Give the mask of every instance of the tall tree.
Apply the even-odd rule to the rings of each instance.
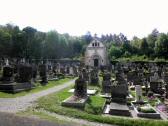
[[[168,54],[167,56],[168,52],[168,35],[163,33],[161,33],[158,37],[156,42],[155,49],[157,55],[161,57],[168,58]]]

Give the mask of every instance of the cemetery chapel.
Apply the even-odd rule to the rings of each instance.
[[[97,67],[104,66],[108,65],[108,59],[106,47],[104,44],[97,39],[96,34],[94,38],[92,42],[91,40],[91,43],[87,46],[85,54],[85,65],[88,66]]]

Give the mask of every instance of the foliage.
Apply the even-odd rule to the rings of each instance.
[[[34,28],[29,26],[24,28],[20,31],[19,27],[11,24],[6,24],[8,25],[0,26],[0,51],[1,49],[0,58],[15,58],[19,59],[21,58],[25,58],[29,60],[34,59],[48,59],[71,58],[77,58],[77,59],[81,57],[85,54],[85,50],[87,46],[93,39],[92,34],[88,31],[85,35],[81,36],[71,36],[68,34],[61,34],[54,30],[47,32],[41,32]],[[167,59],[168,47],[168,34],[163,33],[159,33],[158,29],[154,29],[148,36],[141,39],[135,36],[132,40],[128,40],[126,36],[122,33],[118,34],[110,34],[104,35],[96,38],[102,41],[107,48],[109,56],[111,60],[120,58],[127,58],[130,60],[137,55],[137,57],[146,56],[145,60],[151,59],[153,60],[158,58]]]
[[[155,50],[157,55],[163,57],[168,58],[167,54],[168,52],[168,35],[167,35],[163,33],[159,35],[156,41],[155,46]]]
[[[15,26],[11,24],[8,24],[4,26],[0,26],[0,51],[1,49],[0,57],[3,58],[17,58],[17,59],[21,58],[30,59],[28,60],[34,59],[49,58],[47,59],[67,58],[71,58],[76,56],[80,56],[83,51],[84,48],[83,48],[86,43],[86,41],[84,37],[76,37],[70,36],[67,34],[60,34],[56,31],[50,31],[45,33],[39,31],[34,28],[29,26],[24,28],[21,31],[18,26]]]
[[[109,53],[111,59],[119,58],[122,54],[122,52],[120,48],[116,46],[112,45],[110,48]]]

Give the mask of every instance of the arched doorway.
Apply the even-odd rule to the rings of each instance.
[[[98,59],[94,59],[94,67],[98,67],[99,65],[99,60]]]

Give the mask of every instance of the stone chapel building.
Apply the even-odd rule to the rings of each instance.
[[[87,46],[85,54],[85,65],[95,67],[105,66],[108,65],[109,61],[108,60],[107,51],[105,45],[101,42],[95,37],[91,43]]]

